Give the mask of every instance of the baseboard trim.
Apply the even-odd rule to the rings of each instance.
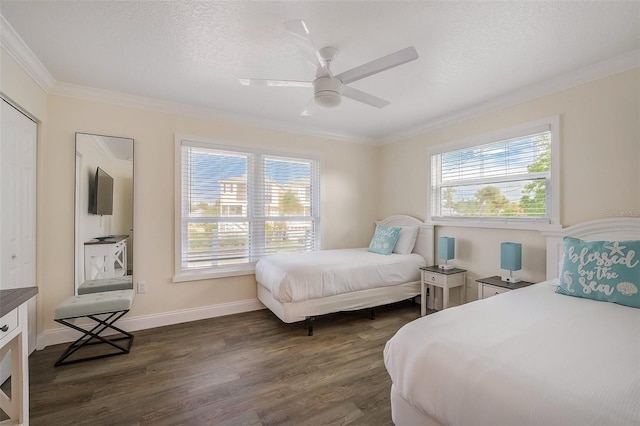
[[[117,323],[119,327],[127,331],[136,331],[193,321],[264,309],[266,308],[256,299],[249,299],[240,301],[207,306],[147,315],[125,318]],[[80,337],[80,333],[67,327],[61,327],[53,329],[46,330],[36,336],[36,350],[41,350],[51,345],[71,342]]]

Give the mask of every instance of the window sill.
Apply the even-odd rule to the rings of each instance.
[[[562,225],[552,224],[549,223],[545,220],[517,221],[513,221],[501,219],[445,219],[439,218],[425,221],[428,225],[439,226],[466,227],[496,229],[530,230],[535,231],[553,231],[562,229]]]
[[[215,270],[197,271],[189,271],[173,276],[172,282],[176,283],[211,279],[225,278],[238,276],[253,275],[255,272],[254,264],[239,267],[229,268],[220,268]]]

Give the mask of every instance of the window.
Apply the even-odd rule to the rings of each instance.
[[[264,255],[282,252],[312,251],[319,247],[319,162],[315,159],[273,153],[259,150],[218,145],[210,142],[184,139],[176,137],[176,173],[179,178],[176,183],[177,203],[176,234],[176,281],[209,277],[246,274],[252,273],[255,262]]]
[[[445,145],[431,149],[431,217],[434,222],[452,223],[456,221],[460,224],[475,225],[499,224],[534,229],[541,225],[558,223],[558,138],[558,117],[538,122],[450,145]]]

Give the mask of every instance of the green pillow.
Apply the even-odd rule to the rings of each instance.
[[[370,244],[368,251],[386,255],[390,255],[392,252],[400,236],[401,227],[395,227],[384,225],[377,225],[375,232]]]
[[[556,290],[556,293],[610,302],[633,307],[640,308],[640,241],[584,241],[566,236],[563,241],[564,247],[564,257],[560,274],[560,283]]]

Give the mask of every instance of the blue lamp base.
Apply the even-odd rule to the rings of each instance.
[[[521,260],[522,258],[522,246],[520,243],[504,242],[501,245],[501,269],[509,271],[509,274],[501,277],[502,281],[512,283],[516,283],[522,280],[518,278],[513,277],[513,271],[521,270],[522,266]]]

